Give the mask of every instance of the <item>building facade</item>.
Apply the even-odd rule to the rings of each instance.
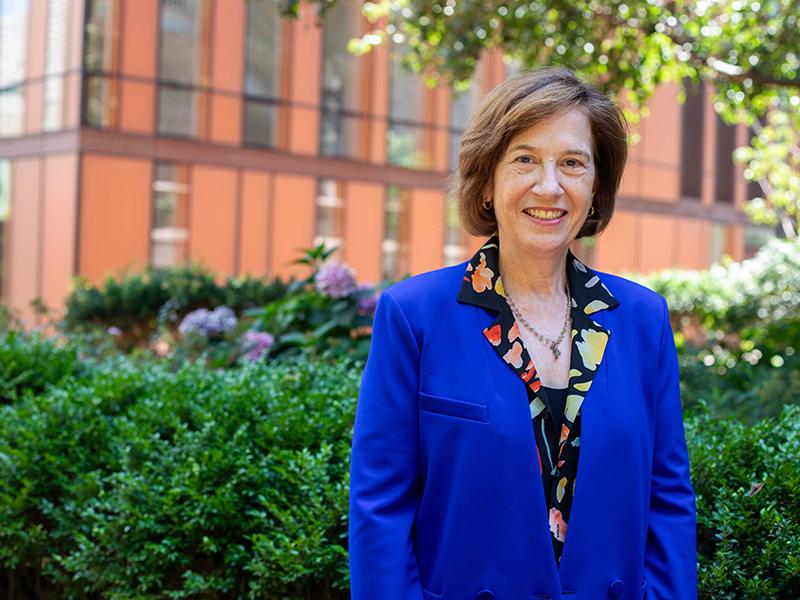
[[[402,70],[385,44],[360,58],[347,52],[347,41],[370,30],[355,1],[342,0],[321,18],[306,4],[297,20],[281,20],[273,0],[0,0],[0,285],[2,300],[35,324],[29,303],[37,297],[54,309],[62,306],[74,274],[98,283],[107,276],[190,260],[204,263],[218,274],[290,275],[299,268],[291,264],[301,250],[321,241],[339,246],[337,258],[352,265],[360,281],[374,282],[465,260],[480,242],[459,229],[454,200],[445,193],[445,182],[457,156],[460,136],[483,94],[511,73],[500,53],[488,53],[479,63],[472,89],[456,97],[446,87],[428,88],[421,77]],[[616,214],[609,228],[595,240],[576,242],[574,251],[601,271],[646,271],[672,266],[704,268],[724,254],[741,260],[759,243],[740,210],[748,192],[730,158],[734,146],[746,143],[747,130],[721,125],[701,88],[681,106],[674,85],[659,88],[637,130],[641,141],[632,147]]]

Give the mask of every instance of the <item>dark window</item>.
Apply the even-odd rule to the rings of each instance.
[[[734,200],[735,178],[735,172],[732,154],[736,145],[736,126],[725,124],[718,115],[717,117],[716,140],[715,190],[714,195],[715,201],[725,203],[733,204]]]
[[[451,170],[456,170],[458,165],[458,154],[460,150],[461,139],[470,119],[477,109],[481,98],[482,79],[481,74],[481,66],[479,63],[475,69],[472,82],[468,89],[459,93],[452,91],[451,96],[448,141],[448,165]]]
[[[316,202],[314,246],[323,243],[326,248],[338,248],[342,247],[344,226],[343,222],[344,212],[344,181],[325,178],[319,180],[318,191]]]
[[[359,4],[352,0],[338,2],[326,12],[324,24],[324,44],[322,88],[322,111],[320,125],[320,154],[330,156],[362,157],[366,155],[365,147],[369,122],[365,109],[368,105],[369,86],[365,84],[365,75],[362,71],[367,61],[347,51],[348,40],[361,35],[362,17]]]
[[[247,2],[247,28],[246,53],[244,143],[273,147],[277,145],[278,99],[280,98],[282,25],[276,2],[259,0]]]
[[[12,137],[22,135],[24,127],[25,101],[23,91],[23,83],[26,78],[27,60],[28,25],[30,8],[28,0],[0,0],[0,137]]]
[[[395,46],[391,62],[390,81],[390,100],[389,121],[387,133],[387,159],[390,164],[411,168],[423,169],[432,167],[431,145],[433,126],[425,121],[424,103],[426,98],[425,84],[421,75],[410,72],[401,65],[401,49]]]
[[[387,186],[384,209],[384,237],[382,245],[382,270],[384,279],[396,279],[408,272],[407,254],[409,231],[410,189],[395,186]]]
[[[83,120],[84,124],[95,127],[108,128],[116,127],[117,123],[119,84],[118,72],[119,68],[119,19],[120,9],[119,0],[90,0],[87,4],[88,13],[86,19],[84,45],[85,49],[84,54],[85,82]]]
[[[204,87],[208,84],[210,54],[210,0],[161,0],[160,30],[161,34],[159,58],[158,133],[192,137],[199,136],[204,127],[207,111]]]
[[[702,195],[703,151],[703,139],[705,96],[704,86],[701,82],[698,86],[694,86],[690,83],[686,83],[686,100],[682,107],[681,175],[680,186],[681,196],[685,198],[701,199]]]
[[[189,166],[163,162],[157,162],[155,168],[153,186],[153,198],[150,255],[150,264],[159,267],[169,267],[182,264],[187,258],[188,250]]]

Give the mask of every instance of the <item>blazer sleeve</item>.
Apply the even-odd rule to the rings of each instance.
[[[418,391],[420,349],[409,323],[399,304],[388,290],[380,296],[374,319],[371,347],[362,379],[353,432],[351,460],[349,512],[349,551],[351,600],[423,600],[413,536],[413,528],[420,495],[419,475],[417,395]]]
[[[666,301],[662,298],[662,327],[659,358],[657,365],[657,405],[650,501],[649,522],[645,553],[645,574],[648,600],[693,600],[697,598],[696,542],[696,511],[695,498],[690,479],[688,455],[681,410],[677,355]]]

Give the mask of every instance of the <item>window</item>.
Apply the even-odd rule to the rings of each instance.
[[[357,157],[366,156],[366,143],[368,132],[368,118],[365,113],[369,103],[369,86],[365,84],[363,70],[367,62],[347,51],[347,44],[350,39],[362,35],[362,17],[359,4],[352,0],[339,2],[326,12],[324,26],[324,42],[322,92],[322,111],[320,125],[320,154],[328,156],[338,156]]]
[[[44,102],[44,116],[42,126],[43,130],[48,131],[57,130],[62,127],[63,117],[63,92],[65,67],[67,12],[68,4],[67,0],[49,0],[47,14],[47,40],[45,62]]]
[[[85,125],[104,128],[112,128],[117,126],[119,95],[119,80],[117,74],[119,70],[119,21],[120,9],[119,0],[91,0],[87,4],[87,11],[84,45],[85,49],[84,55],[85,81],[83,121]]]
[[[207,87],[210,58],[210,0],[161,0],[161,34],[159,64],[160,79],[158,97],[158,131],[163,134],[194,137],[198,137],[205,126],[207,111],[207,95],[201,88]]]
[[[390,84],[390,105],[389,124],[387,134],[387,157],[390,164],[411,168],[430,168],[432,164],[430,145],[432,125],[424,123],[424,102],[427,96],[425,85],[420,75],[408,71],[401,64],[401,55],[396,51],[391,61]]]
[[[460,224],[458,212],[458,199],[454,194],[449,194],[446,199],[445,208],[445,243],[443,257],[444,266],[448,266],[460,263],[464,258],[465,250],[462,240],[462,230]]]
[[[24,127],[24,99],[22,84],[26,78],[29,6],[29,0],[0,0],[0,137],[11,137],[23,135]]]
[[[273,147],[277,145],[278,99],[280,97],[282,25],[276,2],[259,0],[247,2],[246,70],[245,83],[245,121],[243,138],[246,143]]]
[[[703,137],[705,98],[704,86],[702,82],[697,86],[692,87],[690,83],[686,82],[686,99],[682,107],[681,171],[680,184],[681,197],[685,198],[700,199],[702,195],[703,149]]]
[[[389,186],[386,191],[384,213],[384,238],[382,244],[382,270],[384,279],[396,279],[408,272],[407,257],[407,250],[409,230],[409,210],[410,190],[395,186]]]
[[[448,167],[455,172],[458,166],[458,156],[460,149],[461,139],[470,119],[477,109],[481,98],[482,83],[481,68],[480,62],[476,67],[470,87],[466,90],[459,93],[451,90],[451,96],[448,141]]]
[[[326,248],[341,248],[343,235],[343,222],[344,186],[343,182],[331,179],[320,179],[318,192],[316,200],[315,231],[314,245],[325,244]]]
[[[9,217],[11,200],[11,174],[10,161],[6,160],[0,160],[0,299],[4,298],[5,290],[5,278],[4,268],[6,257],[5,253],[7,232],[7,225]]]
[[[734,190],[736,177],[732,155],[736,145],[736,126],[727,124],[717,115],[716,142],[716,154],[715,177],[714,198],[716,202],[734,204]]]
[[[153,203],[150,252],[150,264],[157,267],[168,267],[182,264],[188,256],[188,226],[189,180],[188,166],[161,162],[156,164],[153,186]]]

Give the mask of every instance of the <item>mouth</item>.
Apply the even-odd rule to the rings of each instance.
[[[523,210],[523,212],[538,222],[551,223],[555,223],[561,221],[563,217],[567,214],[567,211],[560,209],[549,209],[527,208]]]

